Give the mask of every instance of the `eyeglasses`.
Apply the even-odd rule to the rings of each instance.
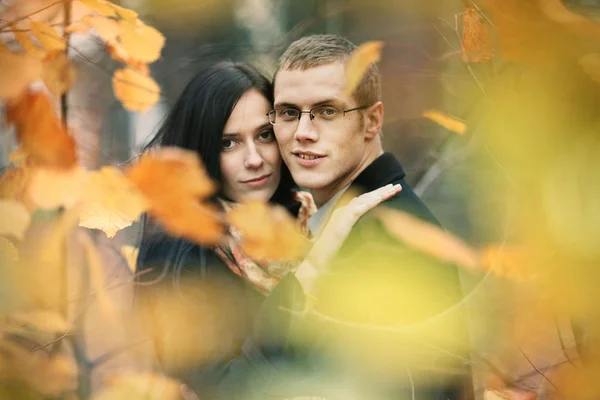
[[[267,115],[271,124],[288,128],[295,127],[301,118],[302,114],[309,113],[311,121],[328,122],[334,121],[344,116],[349,112],[367,108],[370,106],[363,106],[345,110],[334,106],[329,106],[325,105],[316,107],[308,111],[304,111],[293,108],[276,108],[269,111]]]

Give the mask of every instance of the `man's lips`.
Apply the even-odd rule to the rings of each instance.
[[[304,160],[314,160],[319,159],[325,157],[325,155],[319,153],[308,151],[293,151],[292,153],[297,157]]]

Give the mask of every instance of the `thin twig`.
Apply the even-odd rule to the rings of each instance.
[[[543,372],[538,369],[525,353],[520,346],[516,346],[523,355],[530,365],[534,368],[536,372],[540,375],[554,387],[556,391],[560,396],[564,398],[564,396],[558,388]]]
[[[0,33],[3,33],[4,30],[9,27],[34,15],[39,13],[59,4],[65,2],[69,2],[69,3],[73,0],[59,0],[49,5],[29,14],[18,18],[0,27]]]

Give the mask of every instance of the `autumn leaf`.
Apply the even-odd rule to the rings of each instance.
[[[439,111],[433,110],[428,110],[422,114],[424,117],[429,119],[449,130],[462,135],[466,132],[467,128],[466,124],[464,122],[460,121],[453,117]]]
[[[56,96],[59,96],[65,93],[72,87],[75,77],[75,72],[70,59],[64,51],[55,50],[48,53],[48,54],[43,61],[44,69],[42,78],[49,91]]]
[[[47,23],[30,20],[29,23],[33,34],[40,42],[46,51],[64,51],[66,48],[66,44],[65,40],[62,36],[58,34],[54,28]]]
[[[23,238],[25,232],[29,226],[31,219],[30,214],[26,207],[22,203],[12,200],[0,200],[0,214],[2,218],[0,222],[0,235],[5,236],[10,236],[20,240]]]
[[[58,118],[55,106],[47,95],[41,92],[28,91],[17,100],[10,102],[6,109],[6,121],[15,125],[17,138],[23,148],[34,161],[44,166],[63,168],[70,168],[77,162],[75,139],[68,132]]]
[[[462,57],[464,62],[484,62],[489,60],[493,57],[494,51],[493,42],[487,27],[478,11],[471,7],[467,7],[463,15],[463,25],[462,46],[463,52]]]
[[[67,27],[67,32],[72,33],[86,33],[89,29],[93,29],[97,35],[105,42],[111,42],[115,41],[122,31],[122,30],[118,22],[113,19],[102,17],[103,16],[89,14],[83,17],[81,20],[74,23]]]
[[[19,54],[15,54],[0,52],[0,100],[11,99],[15,98],[25,91],[30,83],[41,78],[42,74],[42,64],[40,60],[30,56]]]
[[[517,281],[523,281],[535,277],[535,270],[536,260],[532,252],[518,246],[512,245],[490,245],[482,249],[480,253],[480,264],[483,269],[491,272],[495,275]]]
[[[88,186],[89,178],[88,173],[82,166],[77,165],[68,169],[43,168],[39,167],[35,168],[31,171],[31,179],[28,188],[29,197],[35,206],[44,209],[54,209],[60,207],[71,208],[80,201]]]
[[[110,2],[102,0],[78,0],[80,3],[104,16],[111,17],[116,16],[116,10],[112,7]]]
[[[378,62],[381,57],[381,51],[384,45],[384,43],[380,41],[371,41],[363,44],[355,50],[346,63],[345,71],[346,79],[346,85],[343,96],[348,97],[352,95],[362,79],[364,75],[372,64]]]
[[[215,244],[222,234],[224,229],[218,216],[216,207],[201,202],[215,192],[216,187],[207,175],[196,153],[192,151],[168,147],[158,149],[143,155],[136,164],[128,168],[125,174],[145,195],[150,203],[149,213],[171,233],[177,236],[181,236],[202,244]]]
[[[241,248],[250,257],[257,260],[290,260],[295,259],[302,255],[307,248],[307,241],[297,228],[296,222],[284,208],[279,206],[268,206],[265,202],[254,201],[248,203],[236,205],[227,213],[227,219],[232,228],[239,232],[241,239]]]
[[[89,173],[89,180],[88,187],[82,200],[83,204],[80,216],[80,226],[92,229],[99,229],[105,232],[108,238],[114,237],[118,231],[131,225],[148,207],[148,201],[140,191],[118,169],[110,167],[105,167],[97,171]]]
[[[136,22],[138,17],[138,13],[130,9],[124,8],[115,4],[111,2],[109,2],[109,7],[111,7],[116,13],[120,18],[131,23],[135,23]]]
[[[165,42],[165,37],[159,31],[154,28],[144,24],[142,22],[132,23],[126,20],[121,20],[119,24],[122,30],[119,39],[121,45],[130,58],[145,63],[150,63],[155,61],[159,58]]]
[[[133,111],[144,112],[153,106],[158,102],[160,95],[160,88],[153,79],[132,68],[127,68],[116,70],[113,76],[113,88],[116,96],[127,110]]]
[[[92,400],[110,400],[133,399],[158,400],[177,400],[181,399],[181,384],[173,379],[161,375],[157,375],[149,373],[133,373],[129,372],[110,377],[107,381],[104,389],[92,397]]]
[[[377,208],[374,211],[388,232],[409,246],[428,254],[444,262],[458,264],[470,270],[475,270],[478,265],[478,260],[477,253],[466,244],[459,239],[439,228],[407,213],[389,208]]]
[[[25,205],[29,211],[33,211],[36,207],[31,200],[28,192],[29,190],[29,185],[32,178],[32,169],[26,166],[21,166],[14,168],[7,167],[0,176],[0,199],[13,200],[21,203]]]
[[[16,1],[6,2],[2,10],[2,17],[3,25],[8,21],[20,21],[29,17],[34,18],[40,21],[47,21],[51,20],[60,14],[63,9],[63,1],[51,0],[27,0],[25,1]]]
[[[29,30],[25,28],[21,27],[22,25],[13,25],[11,28],[16,41],[23,49],[24,53],[37,58],[43,58],[47,52],[45,50],[38,47],[33,43],[29,34]]]
[[[121,253],[125,259],[130,270],[134,275],[136,272],[137,259],[139,254],[139,248],[129,245],[121,246]]]

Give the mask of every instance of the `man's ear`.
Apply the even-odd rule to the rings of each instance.
[[[381,132],[384,116],[384,107],[382,102],[378,101],[367,109],[365,113],[365,118],[366,126],[365,137],[368,141],[374,138]]]

